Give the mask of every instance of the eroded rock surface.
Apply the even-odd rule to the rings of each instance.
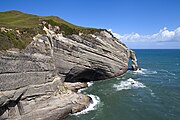
[[[82,35],[80,36],[76,35],[68,36],[68,38],[66,38],[60,35],[54,37],[53,41],[54,45],[54,51],[55,65],[57,69],[57,70],[64,80],[70,82],[85,82],[93,80],[101,80],[117,76],[122,74],[126,72],[128,68],[128,62],[129,58],[128,57],[129,51],[127,47],[122,44],[115,38],[105,31],[102,32],[95,35],[90,34],[88,35]],[[105,35],[109,34],[109,36]]]
[[[43,84],[35,85],[31,85],[15,90],[5,91],[1,91],[0,94],[0,119],[8,119],[13,120],[15,119],[28,120],[39,119],[46,120],[52,119],[50,120],[64,119],[69,113],[73,113],[78,112],[84,109],[88,106],[91,101],[91,98],[86,95],[84,95],[80,93],[73,92],[73,87],[71,91],[71,89],[64,86],[60,78],[56,76],[53,80],[54,81]],[[76,88],[80,89],[81,83],[74,85],[70,84]]]
[[[132,50],[130,50],[130,58],[132,62],[132,63],[131,67],[133,71],[136,71],[138,68],[137,59],[134,51]]]
[[[0,119],[15,119],[30,120],[34,119],[53,120],[62,119],[70,113],[75,113],[85,108],[90,103],[91,99],[88,96],[75,92],[79,89],[87,86],[87,84],[81,83],[64,83],[64,81],[69,82],[87,82],[93,80],[103,80],[121,75],[127,71],[129,58],[133,59],[133,63],[136,63],[136,59],[132,53],[127,47],[115,38],[107,31],[101,31],[100,33],[90,34],[85,34],[81,33],[78,35],[69,35],[65,37],[62,34],[54,32],[60,29],[49,25],[49,28],[44,26],[44,30],[46,34],[39,34],[34,36],[33,40],[24,50],[12,49],[0,52]],[[137,69],[137,64],[133,64],[133,69]]]

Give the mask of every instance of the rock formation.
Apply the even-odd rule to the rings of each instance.
[[[135,52],[132,50],[130,50],[130,57],[129,58],[131,59],[132,63],[132,70],[135,71],[138,69],[137,60],[136,55],[135,57]]]
[[[136,71],[137,66],[135,54],[109,32],[106,30],[102,30],[88,29],[76,27],[79,32],[75,31],[70,31],[75,29],[68,29],[71,34],[66,34],[67,26],[61,26],[61,24],[52,22],[48,23],[45,18],[43,22],[41,17],[39,25],[42,31],[35,35],[33,34],[28,34],[28,31],[24,31],[15,29],[10,29],[11,35],[15,35],[14,39],[18,39],[12,44],[9,48],[5,47],[0,52],[0,119],[19,119],[24,120],[41,119],[46,120],[50,119],[53,120],[62,119],[70,113],[74,113],[86,108],[91,101],[91,98],[80,93],[76,93],[79,88],[87,87],[87,83],[72,83],[75,82],[86,82],[94,80],[103,80],[121,75],[128,70],[128,61],[130,57],[133,63],[132,68]],[[28,35],[33,39],[22,49],[18,48],[20,46],[16,42],[23,38],[23,34]],[[6,35],[9,29],[3,26],[1,29],[1,34]],[[0,39],[5,40],[5,37],[1,38]],[[21,14],[20,12],[15,14]],[[72,82],[70,83],[64,83],[66,82]]]

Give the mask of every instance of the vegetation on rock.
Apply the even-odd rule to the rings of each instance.
[[[23,49],[33,40],[32,38],[39,33],[40,34],[45,34],[42,27],[42,21],[44,21],[53,26],[59,26],[60,28],[60,32],[65,36],[69,35],[82,33],[87,34],[94,34],[94,33],[102,31],[103,29],[88,28],[84,27],[77,26],[65,21],[62,19],[58,17],[54,16],[38,16],[30,14],[26,14],[18,11],[12,10],[14,11],[0,12],[0,28],[3,28],[10,29],[12,30],[6,30],[4,31],[1,29],[0,34],[0,50],[6,50],[12,48],[16,48]],[[18,33],[16,32],[19,31]]]

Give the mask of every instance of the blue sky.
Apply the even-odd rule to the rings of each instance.
[[[169,48],[167,49],[176,48],[180,48],[180,0],[91,0],[87,1],[83,0],[31,0],[27,1],[23,0],[1,0],[1,4],[0,11],[15,10],[23,11],[24,12],[43,16],[52,15],[58,16],[74,24],[82,26],[111,29],[111,30],[119,39],[125,43],[131,48],[147,48],[145,49],[152,48],[156,49],[159,48]]]

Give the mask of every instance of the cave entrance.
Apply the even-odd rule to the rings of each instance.
[[[109,77],[107,75],[105,71],[105,70],[97,68],[93,69],[89,69],[85,68],[73,67],[75,68],[72,68],[66,76],[65,81],[66,82],[83,82],[96,81],[101,79],[105,79]]]
[[[132,50],[130,50],[130,55],[128,64],[128,69],[131,68],[129,69],[135,71],[138,70],[137,59],[135,55],[135,52]],[[129,66],[130,64],[131,66],[130,68]]]
[[[128,70],[133,70],[132,67],[132,62],[131,58],[129,58],[128,63]]]

